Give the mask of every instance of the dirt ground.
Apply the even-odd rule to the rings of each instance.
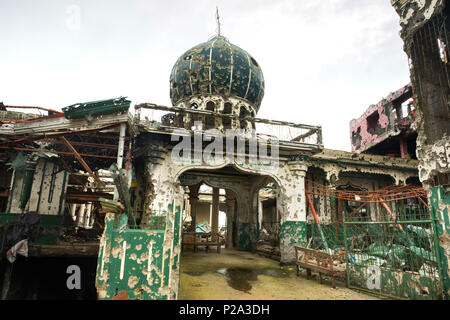
[[[293,266],[280,266],[277,261],[247,252],[223,249],[220,255],[214,252],[207,253],[203,252],[194,253],[187,251],[182,253],[181,260],[180,287],[178,299],[189,300],[239,300],[243,299],[254,300],[377,300],[377,297],[362,293],[346,288],[344,283],[337,281],[337,289],[331,288],[331,282],[327,277],[321,285],[315,277],[310,280],[306,279],[306,272],[302,272],[298,277]]]

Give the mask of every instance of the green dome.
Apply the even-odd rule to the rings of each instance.
[[[264,94],[264,81],[262,71],[255,59],[242,49],[232,44],[225,38],[221,36],[216,36],[208,41],[192,48],[186,52],[178,59],[173,68],[170,77],[170,93],[172,104],[175,105],[182,100],[199,95],[203,96],[214,95],[219,95],[227,97],[234,97],[246,100],[258,111]]]

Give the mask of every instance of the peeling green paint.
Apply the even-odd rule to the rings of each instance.
[[[291,263],[295,262],[295,252],[294,245],[297,244],[302,246],[306,246],[307,242],[307,225],[306,221],[286,221],[280,225],[280,243],[281,263]]]
[[[152,217],[150,224],[158,229],[130,229],[127,224],[128,220],[127,215],[121,215],[119,224],[115,227],[114,214],[108,213],[105,219],[105,230],[100,245],[97,268],[96,283],[99,299],[109,300],[119,293],[126,291],[128,299],[149,300],[177,299],[179,285],[178,276],[180,262],[181,220],[181,207],[177,205],[173,211],[173,204],[169,204],[167,216]]]
[[[350,287],[361,288],[383,295],[390,296],[402,299],[423,300],[434,300],[442,298],[442,288],[439,279],[422,276],[416,273],[397,270],[387,267],[379,267],[380,273],[379,287],[368,286],[372,279],[367,268],[372,266],[355,263],[353,263],[348,265],[350,278],[349,281]]]
[[[305,221],[286,221],[281,225],[280,230],[280,241],[282,241],[286,244],[290,245],[297,244],[306,245],[307,225]]]
[[[442,284],[444,291],[447,295],[447,300],[450,295],[450,277],[449,264],[450,242],[450,221],[449,217],[450,197],[450,193],[446,193],[443,186],[436,186],[431,188],[430,187],[431,195],[429,200],[431,212],[436,220],[435,226],[439,240],[438,243],[438,258],[440,266]]]

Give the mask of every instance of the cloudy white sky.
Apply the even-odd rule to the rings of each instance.
[[[75,0],[44,1],[16,0],[0,2],[0,101],[10,105],[32,105],[58,109],[79,102],[126,96],[135,103],[149,102],[170,106],[169,77],[172,66],[180,55],[190,48],[208,39],[216,33],[215,7],[219,7],[223,35],[233,43],[247,51],[259,62],[264,74],[266,90],[258,117],[322,126],[325,147],[350,151],[349,122],[363,113],[367,107],[409,82],[407,59],[399,34],[399,18],[388,0],[173,0],[87,1]]]

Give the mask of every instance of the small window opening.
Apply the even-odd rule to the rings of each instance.
[[[216,127],[215,126],[214,116],[212,116],[208,115],[207,117],[206,115],[205,124],[207,129],[212,128]],[[206,110],[214,112],[215,110],[215,103],[212,101],[208,101],[206,105]]]
[[[378,112],[375,112],[368,117],[367,118],[367,131],[372,133],[376,130],[379,118],[379,116]]]
[[[224,105],[224,108],[223,113],[226,114],[232,114],[232,104],[228,102],[227,101]],[[222,119],[222,123],[225,128],[231,128],[231,119],[227,117],[223,117]]]

